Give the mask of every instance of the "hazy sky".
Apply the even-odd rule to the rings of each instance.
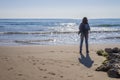
[[[85,16],[89,18],[120,18],[120,0],[0,0],[0,18],[81,18]]]

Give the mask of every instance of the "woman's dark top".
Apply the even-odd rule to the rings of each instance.
[[[87,32],[91,29],[90,28],[89,24],[87,24],[81,23],[79,27],[79,33],[83,33],[84,34],[89,33]]]

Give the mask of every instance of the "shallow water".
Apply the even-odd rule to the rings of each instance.
[[[52,45],[75,44],[79,44],[80,38],[79,40],[79,35],[77,34],[79,25],[81,21],[82,20],[74,19],[0,19],[0,45]],[[91,29],[89,37],[89,43],[120,43],[120,19],[89,19],[89,22]]]

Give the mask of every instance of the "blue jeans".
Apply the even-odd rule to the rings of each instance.
[[[81,37],[80,46],[80,52],[82,52],[82,47],[84,39],[85,38],[86,50],[87,53],[89,53],[88,46],[88,32],[84,33],[81,33]]]

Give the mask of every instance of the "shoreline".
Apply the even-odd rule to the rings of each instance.
[[[54,45],[50,44],[46,45],[48,44],[39,45],[41,44],[35,45],[23,45],[25,44],[17,45],[11,45],[13,44],[9,45],[0,45],[0,47],[4,46],[7,47],[12,46],[10,47],[14,46],[12,47],[17,46],[22,46],[20,47],[24,46],[22,47],[27,46],[74,46],[72,45],[76,46],[74,45],[79,46],[80,42],[77,43],[79,44],[52,44]],[[111,43],[104,43],[100,42],[102,43],[89,43],[89,45],[118,45],[119,43],[120,42],[114,43],[115,42]],[[83,45],[85,45],[85,42],[83,42]]]
[[[107,74],[104,72],[99,72],[95,71],[96,68],[101,65],[102,61],[106,60],[104,59],[106,58],[97,55],[96,52],[96,51],[100,49],[109,48],[120,47],[120,44],[97,44],[99,45],[95,44],[94,45],[90,45],[90,53],[88,54],[85,53],[85,44],[83,47],[83,53],[81,56],[79,53],[79,45],[67,45],[53,46],[49,45],[41,46],[0,46],[0,72],[1,70],[0,76],[0,80],[102,80],[117,80],[119,79],[113,78],[109,78]]]
[[[61,47],[66,46],[70,47],[75,46],[76,47],[80,47],[80,45],[79,44],[81,43],[77,44],[68,44],[54,45],[0,45],[0,47]],[[92,47],[97,46],[95,45],[100,46],[102,46],[102,48],[111,48],[112,45],[113,47],[117,46],[116,47],[120,45],[119,43],[104,43],[106,44],[102,43],[91,43],[93,44],[89,44],[89,48]],[[85,42],[83,42],[83,50],[85,47]],[[109,45],[110,47],[108,47]],[[103,47],[103,45],[104,45],[104,46]]]

